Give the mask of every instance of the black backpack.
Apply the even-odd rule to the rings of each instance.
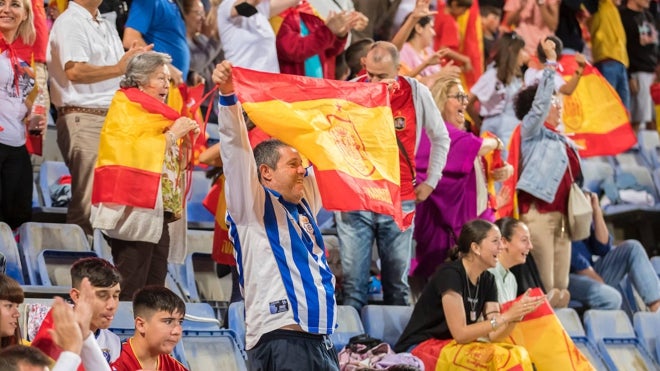
[[[100,13],[109,13],[114,11],[117,15],[116,22],[116,27],[119,34],[120,39],[124,38],[123,37],[123,33],[124,29],[128,16],[128,12],[131,4],[131,0],[104,0],[99,7]]]

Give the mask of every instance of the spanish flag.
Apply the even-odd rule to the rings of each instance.
[[[270,136],[277,138],[297,149],[313,163],[325,209],[343,211],[366,210],[393,216],[401,228],[405,228],[402,215],[400,193],[399,154],[386,84],[360,83],[311,78],[291,75],[260,72],[234,67],[233,72],[234,86],[244,109],[255,124]]]
[[[166,148],[166,139],[163,133],[181,115],[175,110],[136,88],[119,89],[113,98],[101,132],[99,151],[94,176],[92,199],[93,204],[104,202],[151,209],[155,208]]]
[[[459,52],[467,56],[470,60],[473,70],[464,72],[462,76],[464,85],[468,88],[472,87],[484,72],[484,57],[483,36],[479,6],[478,0],[474,0],[469,10],[465,13],[457,18],[458,27],[461,37],[461,43],[459,48]]]
[[[595,369],[577,347],[565,330],[547,300],[545,298],[543,303],[533,312],[526,315],[515,327],[505,342],[525,347],[528,352],[536,370],[541,371],[561,370],[566,371],[591,371]],[[512,301],[501,304],[503,314],[517,301],[522,300],[522,295]],[[545,295],[540,288],[533,288],[530,295],[534,297]]]
[[[576,89],[571,96],[564,96],[563,103],[563,119],[566,135],[572,139],[578,146],[582,157],[615,155],[625,151],[635,144],[637,140],[630,124],[627,112],[617,93],[594,66],[587,65]],[[576,70],[577,66],[573,55],[563,55],[559,61],[563,68],[562,74],[565,80],[569,80]]]

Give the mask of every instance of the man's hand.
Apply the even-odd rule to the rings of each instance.
[[[429,7],[431,0],[417,0],[415,7],[411,13],[410,18],[418,20],[427,16],[431,16],[437,14],[437,11],[430,11]]]
[[[448,78],[459,78],[461,73],[461,68],[455,65],[453,60],[450,60],[446,65],[442,66],[440,71],[438,73],[438,79],[447,77]]]
[[[351,12],[344,11],[336,13],[331,11],[328,16],[325,23],[328,28],[335,35],[339,37],[345,37],[358,19],[359,15],[355,15]]]
[[[491,174],[494,180],[499,182],[503,181],[507,179],[511,176],[513,175],[513,167],[512,165],[507,163],[507,164],[499,168],[495,169],[491,172]]]
[[[425,201],[430,195],[433,191],[433,188],[429,185],[425,183],[421,183],[415,187],[416,202],[419,203]]]
[[[125,74],[127,65],[131,58],[136,55],[152,50],[155,44],[151,44],[144,46],[138,46],[138,41],[134,40],[131,45],[131,46],[120,59],[117,64],[119,71],[122,75]]]
[[[177,87],[183,83],[184,83],[182,71],[177,68],[172,64],[171,63],[167,65],[170,73],[171,80],[175,87]]]
[[[52,309],[54,328],[49,330],[49,332],[55,344],[57,345],[65,351],[69,351],[79,355],[81,351],[83,343],[83,336],[79,325],[76,321],[73,308],[60,297],[55,297]]]
[[[225,60],[218,64],[217,64],[213,72],[212,77],[213,82],[218,85],[221,94],[225,95],[234,93],[233,81],[232,76],[232,66],[230,62]]]
[[[369,24],[369,20],[367,16],[362,13],[358,11],[353,11],[353,16],[352,29],[359,32],[364,30],[368,25]]]

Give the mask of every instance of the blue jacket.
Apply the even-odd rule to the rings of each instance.
[[[555,71],[547,69],[543,73],[531,109],[523,118],[521,132],[521,146],[522,170],[516,189],[524,191],[541,200],[549,203],[553,202],[561,180],[567,170],[568,162],[568,156],[566,152],[566,143],[577,153],[577,150],[573,143],[564,136],[545,127],[544,123],[549,111],[554,90],[554,77]]]

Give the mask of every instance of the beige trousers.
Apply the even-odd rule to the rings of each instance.
[[[527,214],[521,215],[521,219],[528,227],[530,231],[533,248],[531,252],[537,265],[543,285],[544,285],[547,292],[554,288],[561,289],[568,289],[571,254],[571,243],[568,231],[566,217],[559,212],[539,213],[533,204]]]
[[[90,221],[92,189],[94,170],[98,152],[100,134],[105,118],[103,116],[81,113],[71,113],[64,115],[60,115],[56,123],[57,131],[57,143],[72,176],[71,190],[72,198],[68,206],[67,223],[77,224],[82,227],[86,234],[92,235],[93,231]]]

